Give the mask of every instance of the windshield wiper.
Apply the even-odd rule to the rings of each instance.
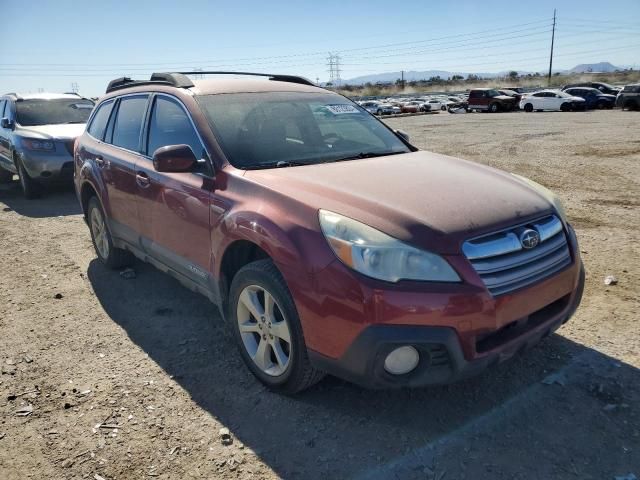
[[[406,153],[408,152],[361,152],[358,154],[336,159],[328,160],[325,163],[334,162],[346,161],[351,160],[362,159],[378,157],[394,155],[399,154]]]
[[[259,169],[280,168],[294,166],[300,166],[313,164],[309,162],[291,161],[279,161],[274,163],[254,164],[246,165],[242,167],[245,169]]]

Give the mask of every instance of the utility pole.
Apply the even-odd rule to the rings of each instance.
[[[402,70],[401,73],[401,89],[404,90],[405,85],[404,74],[404,70]]]
[[[553,25],[552,32],[551,46],[550,55],[549,69],[548,76],[548,86],[551,86],[552,69],[553,55],[554,41],[556,22],[556,9],[554,9]]]

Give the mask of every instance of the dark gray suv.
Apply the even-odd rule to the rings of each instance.
[[[624,109],[633,110],[640,110],[640,83],[625,86],[621,92],[617,95],[616,102],[616,106]]]
[[[75,94],[59,94],[43,93],[22,95],[11,93],[0,97],[0,184],[12,181],[14,173],[18,175],[22,189],[26,198],[34,198],[40,194],[43,186],[54,182],[72,184],[73,170],[73,146],[75,139],[83,133],[86,122],[94,106],[92,101]]]

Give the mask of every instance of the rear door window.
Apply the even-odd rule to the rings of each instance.
[[[107,123],[114,105],[114,101],[109,101],[100,105],[97,110],[95,114],[87,131],[92,136],[100,140],[104,140],[105,132]]]
[[[139,96],[130,96],[122,98],[119,105],[112,135],[112,144],[133,151],[140,152],[140,138],[145,114],[147,106],[148,95],[141,95]]]

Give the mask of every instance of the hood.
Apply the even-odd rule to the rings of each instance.
[[[244,178],[299,201],[315,209],[326,209],[349,217],[374,227],[396,238],[442,253],[459,254],[461,245],[464,240],[541,216],[552,211],[551,205],[542,195],[519,179],[505,172],[472,162],[429,152],[420,151],[411,153],[366,159],[315,165],[246,171]]]
[[[515,100],[515,97],[507,95],[499,95],[491,98],[495,99],[499,99],[504,101],[508,101]]]
[[[74,139],[80,136],[84,132],[86,124],[59,124],[49,125],[27,126],[19,126],[19,133],[24,136],[48,139],[59,139],[63,140]]]

